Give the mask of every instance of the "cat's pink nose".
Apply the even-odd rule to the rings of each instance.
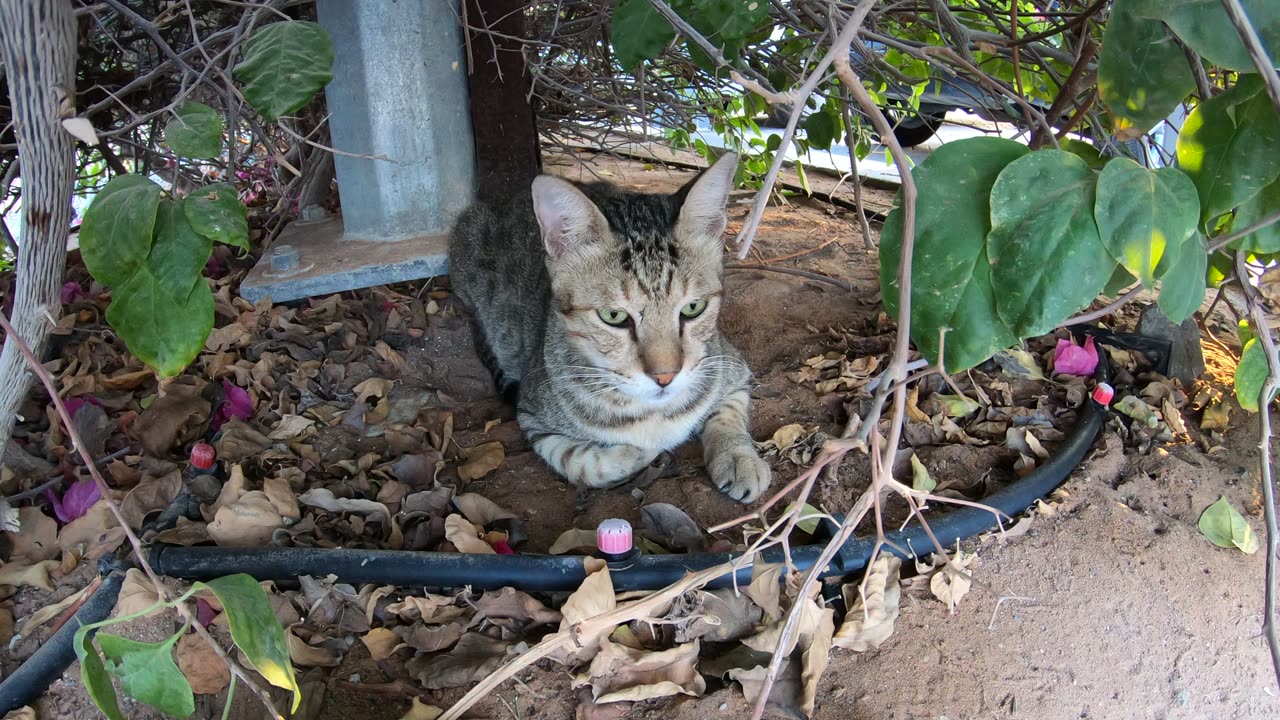
[[[659,373],[648,373],[649,375],[659,386],[664,387],[668,386],[675,378],[678,372],[663,372]]]

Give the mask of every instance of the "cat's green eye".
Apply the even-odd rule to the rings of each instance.
[[[609,308],[602,308],[597,310],[598,315],[602,321],[611,326],[622,326],[628,321],[630,316],[626,311]]]
[[[697,317],[703,313],[707,306],[707,301],[704,299],[698,299],[685,304],[681,309],[681,315],[685,318],[691,319]]]

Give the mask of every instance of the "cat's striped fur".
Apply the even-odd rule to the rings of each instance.
[[[478,350],[505,396],[517,399],[518,421],[538,455],[577,487],[605,488],[627,480],[661,454],[700,434],[710,479],[725,493],[744,502],[757,498],[770,482],[770,468],[758,457],[747,428],[751,373],[738,352],[719,334],[718,315],[722,298],[722,234],[726,225],[725,207],[737,160],[730,154],[673,195],[630,194],[607,184],[575,185],[549,175],[536,178],[530,192],[504,206],[476,205],[459,217],[451,242],[451,275],[456,295],[472,314]]]

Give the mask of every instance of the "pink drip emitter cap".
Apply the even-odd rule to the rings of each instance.
[[[616,556],[624,555],[633,549],[633,530],[631,525],[627,520],[618,518],[611,518],[603,521],[598,525],[596,535],[597,547],[602,554]]]

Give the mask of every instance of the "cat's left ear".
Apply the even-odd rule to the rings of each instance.
[[[678,216],[677,231],[678,237],[704,239],[718,243],[727,223],[726,208],[728,196],[733,187],[738,163],[738,154],[727,153],[678,193],[685,196]]]

